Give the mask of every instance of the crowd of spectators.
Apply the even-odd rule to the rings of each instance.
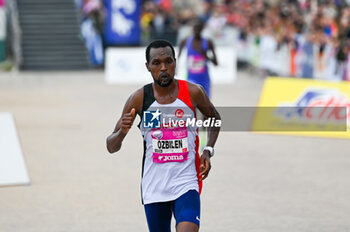
[[[177,40],[178,30],[184,25],[188,24],[196,18],[198,17],[198,12],[196,12],[194,7],[195,3],[200,3],[200,1],[182,1],[160,0],[156,1],[152,0],[143,1],[141,19],[142,39],[142,43],[145,44],[154,39],[161,38],[166,39],[174,44],[177,44]]]
[[[247,62],[262,69],[269,74],[285,75],[308,78],[350,80],[350,63],[349,59],[350,43],[350,2],[342,0],[254,0],[231,0],[213,1],[207,0],[197,1],[197,7],[191,7],[184,1],[160,1],[144,1],[141,22],[143,34],[143,41],[148,41],[157,38],[165,38],[177,45],[176,34],[181,27],[189,23],[198,17],[205,21],[207,27],[215,38],[219,38],[225,28],[233,28],[237,33],[237,39],[231,42],[237,47],[239,61]],[[175,6],[171,4],[175,2],[179,4]]]
[[[263,70],[266,74],[335,80],[350,80],[350,0],[142,0],[140,20],[141,34],[141,45],[145,45],[155,39],[164,38],[177,45],[179,41],[179,31],[199,18],[205,22],[214,43],[221,37],[227,28],[236,33],[231,43],[236,49],[238,60]],[[103,35],[103,23],[102,0],[76,0],[81,1],[84,15],[93,19],[96,30]]]
[[[253,35],[260,46],[268,47],[268,43],[271,48],[275,49],[274,54],[279,53],[282,47],[287,48],[287,55],[281,57],[288,61],[286,73],[288,75],[308,78],[331,79],[338,79],[349,80],[348,55],[350,48],[350,9],[348,3],[344,1],[336,0],[312,1],[308,0],[290,1],[265,2],[261,0],[247,1],[240,0],[236,1],[227,1],[226,12],[227,25],[231,25],[239,30],[240,41],[246,41],[248,36]],[[263,66],[271,72],[277,69],[267,64]],[[267,42],[268,39],[275,42],[273,47],[271,42]],[[275,58],[281,58],[277,54]]]

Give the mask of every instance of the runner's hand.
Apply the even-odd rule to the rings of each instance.
[[[121,119],[121,131],[125,134],[127,134],[132,126],[133,123],[136,116],[136,112],[135,108],[131,108],[133,109],[128,113],[124,114]]]
[[[200,170],[199,179],[202,180],[206,179],[208,175],[211,168],[210,157],[209,152],[205,150],[204,150],[200,158],[201,160]]]
[[[209,58],[207,54],[207,50],[206,52],[203,48],[200,48],[200,52],[208,61],[209,59]]]

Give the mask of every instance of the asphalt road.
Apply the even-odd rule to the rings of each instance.
[[[55,231],[107,232],[111,231],[126,232],[148,231],[140,195],[140,186],[142,151],[142,138],[136,126],[129,133],[119,154],[109,155],[105,147],[105,139],[111,132],[121,112],[124,103],[130,94],[140,86],[135,85],[111,86],[105,84],[103,72],[71,72],[49,73],[44,72],[22,73],[0,73],[0,112],[13,112],[31,182],[30,186],[9,186],[0,188],[0,231],[9,232],[46,232]],[[211,232],[346,232],[350,231],[350,141],[343,139],[335,139],[259,134],[248,132],[222,132],[216,146],[216,154],[212,161],[212,169],[209,177],[205,180],[202,198],[201,232]],[[256,106],[264,80],[252,74],[239,72],[237,81],[230,85],[215,85],[213,89],[213,103],[218,106]]]

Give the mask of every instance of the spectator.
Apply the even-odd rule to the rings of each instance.
[[[82,10],[84,19],[85,18],[88,18],[92,20],[96,31],[98,33],[101,35],[103,35],[104,25],[105,16],[105,12],[104,7],[101,1],[102,0],[83,0]]]

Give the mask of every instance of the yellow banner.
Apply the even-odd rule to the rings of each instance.
[[[305,79],[271,77],[266,79],[252,125],[252,131],[286,134],[316,136],[339,138],[350,138],[350,82],[330,82]]]

